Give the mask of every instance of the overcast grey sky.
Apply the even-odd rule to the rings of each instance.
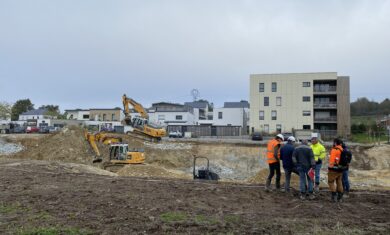
[[[390,1],[381,0],[351,1],[259,1],[199,0],[195,1],[97,0],[0,0],[0,101],[14,102],[18,99],[29,98],[38,106],[44,104],[59,104],[61,109],[121,106],[121,95],[125,93],[146,106],[159,101],[182,102],[191,100],[190,92],[194,87],[199,90],[202,98],[210,100],[219,106],[225,101],[237,101],[249,98],[249,74],[261,73],[316,72],[337,72],[341,75],[351,75],[351,100],[364,96],[379,102],[389,96],[390,80]]]

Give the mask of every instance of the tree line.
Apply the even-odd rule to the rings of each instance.
[[[364,98],[359,98],[355,101],[351,103],[351,116],[365,116],[382,115],[386,115],[390,114],[390,100],[387,98],[381,102],[380,103],[375,101],[369,101],[367,98],[363,97]]]

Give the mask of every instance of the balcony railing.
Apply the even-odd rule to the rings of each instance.
[[[330,92],[336,92],[337,90],[336,91],[336,86],[323,86],[325,87],[319,86],[321,87],[314,87],[314,92],[325,92],[323,93]]]
[[[332,102],[324,103],[316,102],[318,103],[314,103],[314,108],[337,108],[337,104],[336,102]]]
[[[322,122],[327,121],[336,122],[337,120],[337,116],[332,116],[330,117],[314,117],[314,121],[317,121]]]

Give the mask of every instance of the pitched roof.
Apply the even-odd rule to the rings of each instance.
[[[238,102],[224,102],[224,108],[249,108],[250,106],[248,101],[242,101]]]
[[[49,110],[45,109],[33,109],[35,110],[30,110],[19,115],[45,115],[45,113]]]

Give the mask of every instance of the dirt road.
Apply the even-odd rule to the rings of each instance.
[[[313,201],[300,201],[294,193],[288,194],[277,192],[266,193],[257,185],[200,183],[189,180],[154,179],[101,175],[99,171],[81,171],[75,163],[71,166],[66,163],[39,161],[0,159],[0,234],[14,234],[41,231],[52,231],[64,234],[165,234],[179,233],[192,234],[219,234],[223,233],[240,234],[283,234],[310,233],[333,234],[390,234],[390,191],[378,191],[374,192],[358,191],[353,192],[351,197],[339,206],[330,202],[328,192],[323,192]]]

